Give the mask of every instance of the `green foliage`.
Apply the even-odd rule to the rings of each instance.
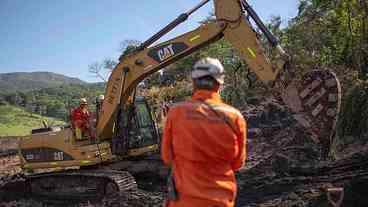
[[[89,101],[91,110],[94,110],[93,103],[98,95],[104,94],[104,84],[95,83],[97,84],[71,85],[63,85],[56,87],[39,89],[39,90],[15,92],[5,93],[0,96],[4,100],[2,101],[13,105],[25,108],[28,111],[33,113],[56,118],[66,121],[68,120],[69,110],[75,107],[79,104],[79,98],[86,97]]]
[[[140,41],[133,39],[128,39],[123,41],[122,41],[120,45],[121,50],[122,52],[122,56],[125,56],[131,53],[137,48],[138,48],[141,43]]]
[[[365,78],[368,64],[367,51],[368,53],[368,9],[366,1],[348,0],[333,1],[331,0],[300,0],[299,15],[291,21],[288,27],[284,29],[281,39],[287,50],[292,56],[298,71],[302,72],[316,68],[327,67],[334,69],[332,66],[340,65],[359,72],[361,78]],[[343,72],[335,70],[339,75]]]
[[[139,95],[146,97],[147,100],[152,110],[157,117],[162,111],[161,112],[162,108],[161,109],[162,104],[169,102],[178,102],[186,100],[190,97],[192,93],[192,89],[191,84],[189,81],[185,80],[181,81],[178,81],[174,83],[176,84],[169,86],[152,86],[152,87],[141,90],[140,91]]]
[[[358,81],[353,89],[349,93],[344,101],[343,108],[338,125],[338,134],[340,138],[350,136],[361,138],[368,135],[368,81]]]

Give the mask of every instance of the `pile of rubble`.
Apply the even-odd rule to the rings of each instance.
[[[339,187],[342,191],[336,196],[341,196],[343,206],[367,206],[368,200],[365,196],[365,190],[368,186],[368,153],[356,153],[353,157],[335,162],[323,162],[312,164],[308,163],[297,166],[285,168],[281,168],[277,165],[273,165],[272,161],[277,161],[277,157],[261,165],[247,171],[238,174],[238,178],[240,189],[238,200],[238,206],[297,206],[295,207],[329,206],[328,191]]]
[[[364,189],[368,187],[368,145],[364,146],[355,146],[344,150],[345,156],[339,156],[344,159],[336,160],[321,160],[321,151],[320,146],[314,143],[295,122],[290,118],[291,116],[287,110],[275,100],[270,99],[264,101],[257,107],[250,106],[242,112],[247,118],[251,128],[258,129],[263,133],[249,134],[248,141],[248,154],[249,158],[246,168],[237,174],[239,189],[237,204],[238,207],[263,206],[293,206],[297,207],[328,206],[332,206],[333,201],[337,207],[339,197],[343,206],[367,206],[368,200],[364,195]],[[337,189],[335,194],[331,193]],[[263,130],[266,126],[266,132]]]

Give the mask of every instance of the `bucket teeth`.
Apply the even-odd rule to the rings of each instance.
[[[283,96],[283,100],[295,114],[294,116],[298,123],[305,128],[307,133],[309,133],[312,140],[317,143],[322,143],[327,149],[332,140],[332,136],[333,136],[340,109],[341,101],[341,86],[336,76],[333,72],[326,70],[316,70],[306,73],[300,82],[293,82],[286,89]]]

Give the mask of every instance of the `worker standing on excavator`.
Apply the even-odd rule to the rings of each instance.
[[[234,207],[237,187],[234,171],[240,169],[244,164],[246,156],[246,123],[240,112],[234,108],[222,102],[219,93],[220,86],[224,83],[224,69],[219,60],[211,58],[204,58],[195,64],[191,75],[193,82],[194,89],[192,99],[175,105],[171,107],[168,113],[163,136],[162,147],[162,158],[165,164],[171,166],[171,175],[168,184],[168,200],[165,204],[170,207],[186,207],[190,206],[217,207]]]
[[[87,135],[87,136],[91,137],[90,120],[90,114],[88,110],[88,106],[87,99],[85,98],[81,98],[79,107],[74,109],[72,112],[71,117],[72,121],[72,125],[75,130],[75,132],[77,140],[84,138],[82,137]]]

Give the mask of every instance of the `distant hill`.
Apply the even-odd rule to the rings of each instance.
[[[16,72],[14,73],[6,73],[0,74],[0,91],[4,91],[9,92],[18,90],[19,91],[36,90],[34,89],[48,88],[71,84],[76,85],[86,85],[87,83],[77,78],[68,77],[63,75],[50,72]]]
[[[69,110],[79,104],[80,98],[85,97],[91,105],[91,109],[93,109],[92,104],[97,96],[105,92],[105,83],[91,83],[85,82],[77,78],[73,78],[62,75],[49,72],[34,72],[30,73],[20,72],[14,73],[0,74],[0,106],[5,104],[17,107],[27,111],[55,118],[62,120],[67,120]],[[0,132],[6,128],[3,124],[1,127],[1,120],[4,115],[0,112]]]

